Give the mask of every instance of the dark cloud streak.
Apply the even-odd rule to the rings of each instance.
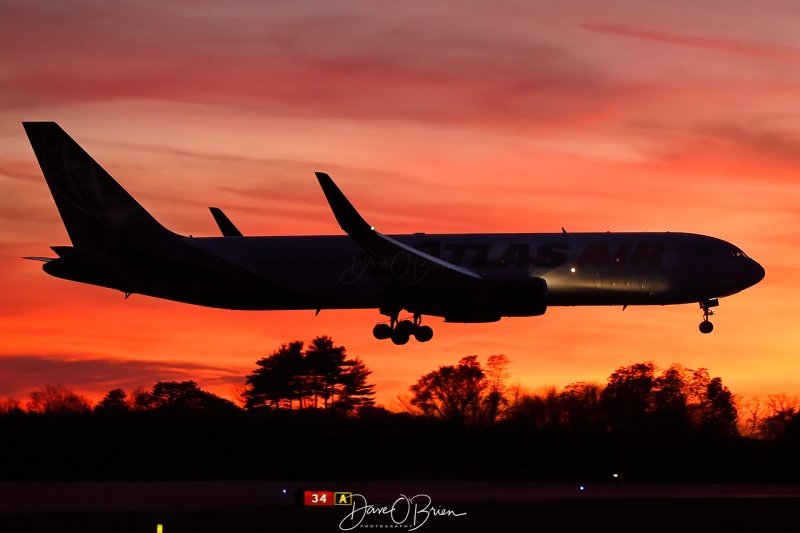
[[[656,140],[656,144],[648,149],[652,163],[687,166],[691,169],[703,162],[710,162],[718,166],[719,170],[734,175],[744,173],[747,177],[756,172],[760,179],[778,182],[795,182],[800,163],[800,132],[793,128],[782,128],[755,123],[727,122],[721,121],[714,123],[698,123],[681,126],[671,126],[663,123],[651,124],[638,123],[634,127],[643,139],[649,137]]]
[[[19,398],[26,397],[28,393],[46,384],[62,383],[80,392],[100,395],[114,388],[122,388],[128,392],[140,386],[148,388],[157,381],[178,380],[195,380],[202,386],[212,386],[241,384],[247,371],[186,362],[120,360],[111,358],[52,355],[0,355],[0,397],[9,396]]]

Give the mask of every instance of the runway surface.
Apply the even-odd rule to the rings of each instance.
[[[582,531],[612,528],[616,531],[731,531],[776,529],[800,514],[800,486],[752,485],[668,485],[615,483],[591,484],[409,482],[361,483],[309,482],[0,482],[0,531],[132,532],[155,533],[160,524],[162,533],[203,532],[388,530],[401,531],[502,531],[520,529],[531,531]],[[302,505],[304,491],[352,493],[354,505],[312,507]]]

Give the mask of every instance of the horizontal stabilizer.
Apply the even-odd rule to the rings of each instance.
[[[43,257],[33,256],[31,257],[21,257],[24,259],[28,260],[44,262],[46,263],[54,260],[55,258]]]
[[[209,207],[210,210],[223,236],[228,237],[240,237],[244,235],[241,232],[230,220],[223,212],[222,210],[216,207]]]

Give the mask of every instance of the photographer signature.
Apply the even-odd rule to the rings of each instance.
[[[349,250],[348,253],[356,252],[353,256],[352,264],[339,276],[339,283],[343,285],[352,284],[362,279],[367,272],[371,272],[373,276],[388,278],[384,281],[401,281],[413,284],[419,283],[433,270],[440,270],[444,267],[404,251],[397,252],[391,260],[376,260],[369,258],[362,249]]]
[[[341,531],[350,531],[362,525],[366,517],[371,515],[376,516],[388,517],[394,525],[385,526],[403,528],[409,531],[414,531],[426,523],[431,516],[443,516],[458,517],[466,515],[465,511],[460,513],[441,507],[434,506],[430,497],[424,493],[410,497],[401,494],[390,506],[377,506],[369,504],[364,496],[359,494],[352,494],[352,500],[353,504],[352,509],[339,524]]]

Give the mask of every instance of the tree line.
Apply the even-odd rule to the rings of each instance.
[[[411,384],[392,412],[374,404],[375,386],[365,362],[324,336],[307,343],[290,341],[256,362],[234,401],[217,396],[192,381],[159,381],[149,389],[111,390],[96,404],[64,385],[47,385],[31,393],[26,401],[0,400],[0,456],[14,459],[0,463],[0,479],[365,479],[492,479],[558,481],[611,480],[612,472],[629,481],[732,482],[800,482],[800,401],[783,393],[744,403],[706,369],[689,369],[676,364],[661,370],[650,361],[617,368],[604,383],[583,382],[532,392],[511,381],[511,362],[505,355],[493,355],[482,361],[474,354],[427,372]]]
[[[25,412],[38,415],[94,412],[108,414],[147,410],[204,411],[259,410],[319,410],[353,415],[358,410],[374,406],[375,386],[367,382],[371,372],[360,358],[349,358],[343,346],[335,346],[331,337],[321,336],[314,338],[306,349],[302,341],[289,342],[256,363],[257,368],[245,378],[245,388],[238,393],[239,405],[203,389],[194,381],[159,381],[150,390],[138,389],[129,394],[119,388],[111,390],[93,407],[90,400],[62,384],[49,384],[29,394],[30,398],[25,404],[13,398],[0,399],[0,414]]]
[[[559,428],[586,432],[593,431],[634,432],[656,427],[663,432],[683,432],[695,430],[717,435],[769,439],[779,438],[793,424],[800,424],[800,397],[780,393],[744,401],[732,393],[723,383],[721,377],[711,377],[705,368],[694,370],[675,364],[661,371],[651,362],[638,363],[618,368],[609,377],[606,384],[580,381],[567,385],[561,391],[552,386],[538,393],[527,391],[520,386],[508,384],[510,359],[503,355],[489,356],[485,369],[475,356],[464,357],[455,365],[445,365],[421,377],[410,389],[410,393],[399,396],[398,400],[403,409],[410,414],[430,417],[453,423],[483,425],[506,421],[542,428]]]
[[[599,431],[633,432],[658,427],[662,431],[682,432],[696,430],[718,435],[773,439],[781,437],[794,425],[800,424],[800,398],[781,393],[744,401],[732,394],[719,377],[711,377],[705,368],[694,370],[676,364],[660,371],[651,361],[618,368],[608,378],[606,384],[579,381],[568,385],[559,391],[553,386],[535,394],[509,382],[511,361],[504,355],[490,355],[483,366],[476,355],[462,357],[456,365],[444,365],[420,377],[397,402],[402,412],[458,425],[490,425],[507,421],[539,428],[559,428],[586,432]],[[351,416],[389,412],[381,407],[375,407],[375,385],[369,382],[371,372],[360,357],[349,357],[344,346],[337,346],[329,336],[318,336],[307,345],[301,341],[288,342],[255,363],[257,368],[245,377],[245,385],[237,394],[236,403],[202,389],[193,381],[159,381],[150,390],[136,389],[130,395],[121,389],[112,389],[94,407],[88,398],[61,384],[49,384],[31,393],[26,403],[10,398],[0,399],[0,414],[27,413],[37,415],[93,412],[106,415],[130,411],[159,410],[216,412],[249,411],[312,411]]]

